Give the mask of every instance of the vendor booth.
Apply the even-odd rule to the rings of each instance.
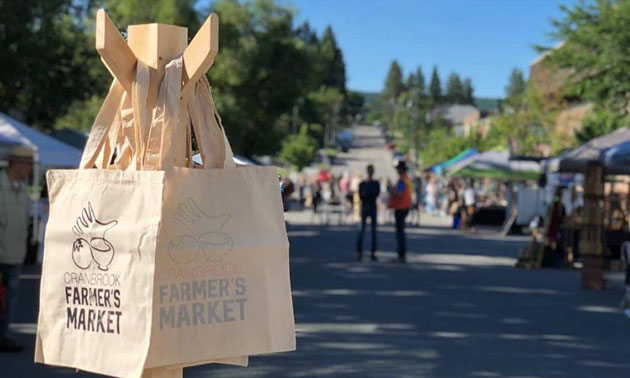
[[[494,150],[477,154],[454,164],[447,169],[447,175],[466,178],[481,179],[489,179],[506,183],[508,188],[507,197],[507,204],[505,208],[482,209],[478,212],[477,217],[490,217],[484,213],[495,213],[499,210],[503,215],[502,228],[505,235],[515,225],[522,226],[528,224],[536,214],[536,205],[538,201],[538,194],[536,189],[527,185],[527,181],[537,180],[540,175],[540,164],[534,161],[522,160],[512,160],[508,151],[498,151]]]
[[[620,245],[630,238],[628,230],[628,211],[630,207],[630,179],[630,128],[624,127],[606,135],[593,139],[582,145],[545,161],[543,165],[546,173],[547,192],[554,192],[554,200],[548,206],[547,217],[552,219],[551,223],[558,223],[558,232],[547,232],[555,226],[546,221],[543,235],[554,238],[558,235],[559,250],[565,259],[565,264],[572,266],[574,260],[579,259],[583,267],[582,287],[601,290],[604,286],[603,273],[605,258],[618,259]],[[570,207],[565,204],[567,198],[571,198]]]
[[[441,175],[450,167],[455,164],[459,162],[464,161],[478,154],[477,150],[473,148],[468,148],[455,156],[449,159],[435,165],[431,167],[430,171],[434,174]]]
[[[0,113],[0,136],[10,140],[32,148],[37,151],[36,162],[45,170],[51,168],[73,168],[77,167],[81,158],[81,151],[73,147],[59,141],[41,132],[36,130],[13,118],[3,113]]]

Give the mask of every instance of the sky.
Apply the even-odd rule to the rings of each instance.
[[[332,26],[346,62],[347,88],[354,90],[376,92],[381,90],[391,63],[394,58],[402,65],[405,75],[420,65],[428,82],[433,65],[437,65],[443,84],[450,71],[472,79],[476,97],[503,97],[509,75],[514,67],[518,67],[527,75],[529,71],[529,63],[539,55],[532,47],[537,44],[552,46],[557,43],[548,36],[552,30],[551,19],[563,16],[558,6],[575,4],[574,0],[343,0],[286,0],[300,11],[296,17],[296,25],[306,20],[321,34],[327,25]]]

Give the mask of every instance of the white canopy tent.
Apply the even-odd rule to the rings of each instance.
[[[13,118],[3,113],[0,113],[0,135],[3,139],[13,141],[32,148],[36,151],[36,162],[45,169],[52,168],[77,168],[81,158],[82,152],[75,148],[59,141],[41,132],[36,130]]]
[[[11,148],[15,146],[23,144],[19,141],[19,140],[5,136],[0,134],[0,161],[7,157]]]
[[[3,113],[0,113],[0,149],[3,144],[6,150],[16,145],[22,145],[31,148],[36,151],[33,173],[33,186],[39,189],[41,176],[39,172],[44,172],[48,169],[53,168],[78,168],[81,159],[82,151],[59,141],[41,132],[36,130],[17,120]],[[33,206],[32,216],[33,218],[33,241],[35,241],[39,234],[39,206]],[[34,202],[39,200],[39,193],[35,193],[31,198]]]

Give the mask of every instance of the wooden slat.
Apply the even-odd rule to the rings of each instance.
[[[96,48],[106,66],[111,73],[121,84],[128,93],[131,93],[134,71],[137,59],[103,8],[97,11],[96,34]]]
[[[199,78],[207,72],[213,64],[215,56],[218,52],[219,40],[219,20],[217,15],[212,13],[204,23],[183,53],[184,67],[184,85],[181,96],[184,97],[192,88]]]

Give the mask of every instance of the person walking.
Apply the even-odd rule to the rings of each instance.
[[[472,232],[475,232],[473,218],[476,211],[477,194],[474,185],[474,181],[470,180],[467,187],[464,192],[465,218],[465,225],[466,229]]]
[[[360,224],[359,233],[356,245],[357,253],[357,261],[361,261],[362,257],[364,230],[365,232],[367,218],[369,217],[371,222],[371,261],[377,261],[376,253],[377,245],[377,199],[380,193],[380,186],[379,182],[373,179],[374,171],[374,166],[370,164],[367,167],[367,179],[359,183],[358,192],[361,203]]]
[[[406,263],[406,247],[405,224],[407,215],[412,204],[412,199],[413,185],[406,172],[407,168],[405,161],[399,161],[396,167],[399,177],[396,185],[390,188],[391,195],[390,200],[390,207],[394,209],[395,224],[396,232],[398,257],[398,261],[402,263]]]
[[[24,347],[9,337],[9,325],[11,321],[11,316],[15,309],[21,269],[27,250],[30,209],[30,200],[26,187],[32,169],[34,152],[30,149],[19,146],[10,151],[8,168],[0,173],[0,275],[5,299],[3,305],[0,309],[0,352],[18,353],[22,351]]]

